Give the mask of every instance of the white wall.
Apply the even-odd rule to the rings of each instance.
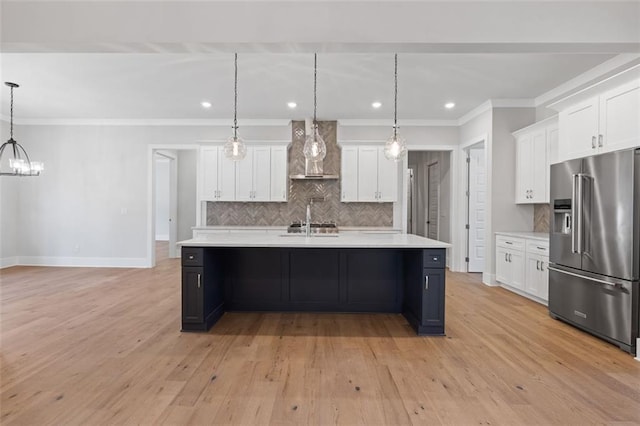
[[[458,144],[458,126],[401,126],[399,129],[400,135],[405,138],[408,146],[417,145],[430,145],[437,146]],[[342,125],[339,121],[337,138],[338,142],[351,140],[379,142],[382,144],[392,135],[392,125],[368,126],[362,126]]]
[[[178,160],[178,205],[177,240],[180,241],[192,238],[192,229],[196,224],[196,185],[197,177],[196,173],[197,155],[197,150],[177,150]]]
[[[8,176],[0,177],[0,267],[11,266],[17,264],[18,246],[18,237],[19,195],[18,191],[23,180],[28,178],[21,178]],[[2,144],[8,134],[8,123],[0,120],[0,134],[2,138]]]
[[[92,266],[147,266],[151,255],[149,251],[150,230],[148,209],[151,197],[148,185],[150,158],[150,146],[194,144],[204,140],[226,140],[229,134],[229,127],[171,126],[45,126],[29,125],[16,128],[31,157],[45,161],[45,172],[38,178],[20,180],[21,191],[16,211],[20,212],[16,228],[21,230],[20,245],[17,255],[21,264]],[[245,140],[290,140],[291,134],[290,126],[267,127],[258,126],[242,128]],[[10,206],[2,201],[3,222]]]
[[[170,199],[170,160],[156,154],[155,161],[155,192],[156,196],[155,201],[155,240],[164,241],[169,240]]]

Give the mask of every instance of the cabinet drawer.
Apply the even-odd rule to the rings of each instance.
[[[525,240],[520,238],[516,238],[504,236],[496,236],[496,246],[510,249],[514,250],[523,251],[525,250]]]
[[[423,263],[425,268],[445,268],[445,253],[446,253],[444,249],[427,249],[423,251],[424,255]]]
[[[199,247],[182,247],[182,266],[203,266],[203,259],[204,249]]]
[[[549,243],[545,241],[532,240],[528,240],[526,248],[527,253],[541,255],[539,256],[544,256],[549,257]]]

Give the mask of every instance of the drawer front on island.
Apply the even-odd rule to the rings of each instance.
[[[203,248],[189,247],[183,247],[181,251],[182,257],[182,266],[203,266],[203,254],[204,250]]]

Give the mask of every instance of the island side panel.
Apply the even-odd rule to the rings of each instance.
[[[445,249],[425,249],[423,250],[406,250],[404,258],[404,267],[405,271],[403,311],[404,316],[419,335],[445,335],[445,271],[446,253]]]

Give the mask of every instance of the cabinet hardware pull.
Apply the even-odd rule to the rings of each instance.
[[[537,250],[538,249],[546,251],[547,249],[548,248],[544,247],[537,246]]]
[[[540,270],[540,261],[538,260],[537,259],[536,264],[537,264],[536,269],[539,270]]]
[[[600,134],[598,136],[598,145],[599,147],[603,147],[603,136],[604,135]]]
[[[595,149],[596,147],[596,136],[592,136],[592,149]]]
[[[543,271],[544,271],[543,267],[544,265],[544,261],[541,261],[540,264],[540,270]]]
[[[511,254],[509,254],[509,262],[511,262],[511,258],[512,258]]]
[[[506,244],[512,245],[513,243],[509,241],[505,241]]]
[[[194,259],[194,255],[189,255],[188,258],[189,260],[193,260]]]
[[[425,276],[425,290],[428,290],[429,288],[429,276]]]
[[[505,262],[508,262],[508,255],[509,254],[505,253]]]
[[[199,274],[197,274],[197,288],[200,289],[201,287],[201,275]]]

